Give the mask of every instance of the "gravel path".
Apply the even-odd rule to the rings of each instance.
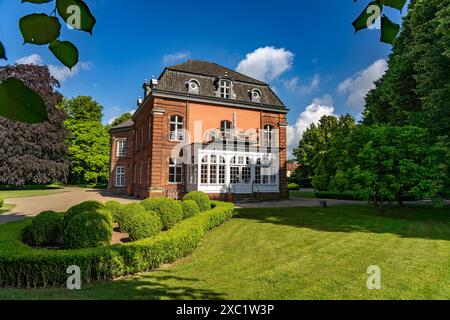
[[[115,200],[124,203],[128,203],[137,202],[138,200],[132,198],[109,195],[105,190],[86,189],[71,187],[67,187],[63,189],[65,192],[56,194],[32,197],[20,198],[5,199],[5,203],[17,205],[10,211],[1,215],[0,216],[0,224],[4,224],[10,222],[20,220],[27,217],[33,217],[43,211],[50,210],[61,212],[65,211],[71,207],[82,202],[90,200],[98,200],[104,202],[111,200]]]

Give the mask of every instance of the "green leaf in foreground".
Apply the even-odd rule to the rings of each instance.
[[[56,40],[51,42],[49,46],[50,51],[66,66],[70,69],[78,63],[79,54],[77,47],[68,41],[62,41]]]
[[[380,4],[376,1],[371,1],[368,5],[360,15],[352,24],[353,25],[355,29],[355,33],[361,30],[369,27],[369,26],[374,24],[381,14],[382,8],[382,4]]]
[[[45,14],[31,14],[21,18],[19,24],[20,30],[23,36],[25,43],[29,43],[39,45],[47,44],[57,39],[60,35],[61,25],[59,21],[56,17],[50,17]]]
[[[383,15],[382,19],[381,20],[381,41],[386,43],[393,44],[394,41],[398,34],[400,30],[400,26],[397,24],[392,22],[387,16]]]
[[[36,92],[25,86],[23,82],[16,78],[12,77],[0,82],[0,116],[8,119],[32,124],[44,122],[48,119],[47,109],[44,101]]]
[[[397,9],[401,11],[405,5],[407,0],[381,0],[382,3],[387,6]]]
[[[6,53],[5,49],[2,43],[0,41],[0,59],[2,59],[7,60]]]
[[[91,34],[96,23],[96,19],[92,14],[89,8],[84,1],[80,0],[56,0],[58,14],[62,17],[65,22],[69,24],[73,28],[87,32]]]

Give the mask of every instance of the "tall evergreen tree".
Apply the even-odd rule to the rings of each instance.
[[[69,164],[66,158],[67,149],[64,143],[67,133],[63,124],[65,116],[64,112],[55,106],[63,99],[61,94],[54,90],[60,83],[50,75],[47,67],[32,65],[17,65],[0,67],[0,82],[13,76],[23,81],[25,85],[37,92],[43,99],[47,107],[49,121],[32,125],[0,118],[0,184],[20,186],[26,184],[45,184],[57,181],[66,182]]]
[[[403,22],[403,28],[399,36],[394,43],[393,50],[388,60],[389,68],[385,75],[377,82],[376,87],[367,95],[364,115],[364,123],[368,125],[383,123],[399,126],[406,125],[417,125],[424,128],[429,128],[433,136],[444,136],[450,134],[450,34],[450,0],[411,0],[409,11]]]

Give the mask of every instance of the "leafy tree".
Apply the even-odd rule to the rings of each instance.
[[[28,87],[35,91],[44,101],[49,120],[38,124],[27,124],[6,119],[0,117],[0,184],[20,186],[26,184],[45,184],[57,181],[66,182],[69,165],[66,159],[67,149],[64,143],[67,133],[63,124],[65,117],[64,112],[55,106],[63,99],[61,94],[53,89],[59,85],[56,79],[51,76],[47,67],[31,65],[0,66],[0,81],[8,79],[13,75]]]
[[[28,3],[41,4],[54,2],[55,6],[50,16],[44,13],[27,15],[21,18],[19,22],[19,27],[25,43],[37,45],[46,45],[56,58],[60,60],[66,67],[71,68],[75,66],[78,62],[79,55],[77,47],[69,41],[64,41],[60,40],[61,28],[61,24],[57,14],[73,29],[84,31],[91,34],[97,21],[84,1],[80,0],[21,0]],[[0,83],[0,116],[12,120],[30,123],[39,123],[48,120],[48,116],[43,97],[39,96],[38,94],[28,87],[18,78],[11,74],[9,77]],[[7,59],[4,45],[0,41],[0,59]]]
[[[383,10],[385,6],[391,7],[397,9],[401,11],[404,7],[407,1],[405,0],[374,0],[369,3],[363,11],[353,23],[356,33],[357,32],[363,29],[368,28],[376,23],[377,19],[381,18],[381,36],[380,41],[391,44],[393,43],[400,30],[400,26],[397,24],[392,22],[386,15],[382,15]],[[358,0],[354,0],[355,2]]]
[[[450,98],[450,36],[448,31],[450,26],[450,0],[411,0],[409,14],[404,19],[403,28],[394,46],[388,62],[389,68],[385,75],[378,81],[375,88],[367,95],[364,116],[364,124],[369,125],[382,123],[396,126],[415,125],[429,129],[433,136],[445,136],[450,134],[450,109],[448,105]]]
[[[405,196],[413,196],[419,198],[432,198],[438,205],[448,182],[447,169],[446,165],[450,156],[448,145],[444,140],[434,144],[430,144],[432,139],[426,129],[410,126],[400,127],[384,125],[380,126],[376,125],[371,127],[360,126],[345,140],[340,142],[341,146],[334,145],[334,149],[339,148],[338,154],[341,160],[337,165],[338,169],[331,182],[333,189],[341,192],[352,191],[359,198],[364,199],[380,208],[387,201],[396,201],[402,205]]]
[[[61,106],[67,113],[69,117],[65,122],[65,125],[70,134],[67,141],[69,148],[69,157],[71,166],[70,173],[70,179],[73,184],[80,184],[106,182],[108,175],[109,151],[109,135],[107,129],[101,122],[102,116],[102,106],[95,101],[90,97],[80,96],[63,102]]]
[[[125,113],[115,119],[114,120],[110,125],[110,127],[114,127],[122,123],[132,119],[132,113],[128,112],[126,113]]]
[[[298,162],[301,166],[298,173],[300,179],[312,179],[316,174],[316,169],[319,163],[324,164],[324,153],[326,153],[330,143],[335,135],[339,135],[340,136],[348,134],[356,125],[355,121],[351,115],[346,115],[338,118],[334,116],[323,116],[318,125],[312,124],[304,133],[298,147],[293,151],[296,157]]]

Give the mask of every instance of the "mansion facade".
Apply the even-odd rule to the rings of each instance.
[[[144,98],[138,101],[139,106],[132,119],[111,129],[111,149],[110,176],[108,188],[111,192],[132,195],[140,198],[159,197],[181,198],[190,191],[204,191],[213,199],[233,201],[242,198],[265,200],[275,200],[287,197],[286,118],[288,110],[267,84],[216,64],[202,61],[189,61],[182,64],[166,68],[159,78],[144,83]]]

